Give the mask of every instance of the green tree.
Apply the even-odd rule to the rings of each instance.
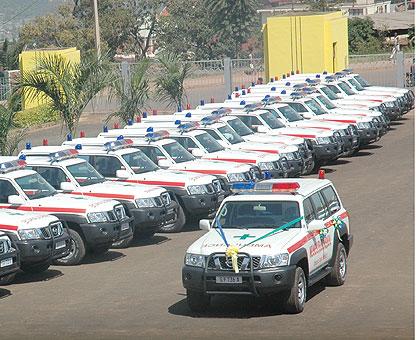
[[[11,155],[17,149],[19,142],[21,142],[25,136],[24,129],[17,129],[17,126],[15,122],[15,119],[18,108],[17,102],[19,97],[13,94],[6,103],[0,104],[0,155]]]
[[[349,49],[351,54],[362,54],[377,53],[383,51],[383,37],[378,35],[374,28],[374,23],[371,18],[367,17],[368,18],[353,18],[349,20],[348,29]]]
[[[18,68],[18,55],[20,51],[16,42],[16,41],[9,42],[7,39],[3,42],[3,46],[0,50],[0,67],[1,67],[8,70],[13,70]]]
[[[184,85],[185,80],[190,76],[191,70],[191,64],[183,61],[176,55],[172,53],[165,53],[157,57],[160,65],[160,70],[155,81],[156,89],[156,93],[159,100],[168,103],[168,107],[172,105],[178,107],[182,106],[186,97],[186,93]]]
[[[258,4],[259,4],[257,0],[205,0],[205,3],[208,10],[208,15],[214,20],[212,20],[220,36],[220,40],[231,39],[235,41],[234,49],[236,58],[239,56],[241,45],[246,42],[258,25],[259,17],[257,13]]]
[[[37,61],[38,67],[36,70],[23,73],[17,87],[22,91],[31,99],[40,99],[45,101],[50,109],[59,113],[68,132],[75,134],[81,114],[85,108],[95,95],[111,83],[113,76],[108,67],[101,58],[99,61],[95,56],[84,57],[80,63],[73,63],[58,55],[40,57]]]
[[[133,66],[129,78],[129,82],[127,85],[121,76],[115,77],[115,81],[113,82],[111,96],[116,98],[119,101],[120,107],[118,111],[110,115],[108,119],[114,117],[118,117],[121,121],[126,123],[130,119],[134,119],[135,116],[140,113],[142,108],[144,108],[146,102],[149,98],[149,93],[150,89],[149,84],[149,75],[148,73],[150,65],[150,59],[142,59],[141,61]]]

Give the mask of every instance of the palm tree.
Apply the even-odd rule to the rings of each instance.
[[[49,108],[59,113],[66,128],[67,132],[75,134],[80,117],[85,108],[95,95],[111,83],[113,76],[104,60],[91,57],[86,57],[79,63],[72,62],[59,55],[51,55],[42,57],[37,60],[38,67],[35,70],[23,73],[18,84],[19,89],[31,100],[41,100],[46,102]]]
[[[145,103],[149,98],[149,93],[150,89],[149,84],[149,77],[148,70],[151,62],[147,59],[143,59],[133,67],[128,77],[129,81],[124,81],[123,77],[116,77],[113,83],[110,96],[117,98],[120,104],[120,110],[111,114],[108,118],[108,120],[114,117],[118,117],[122,122],[126,122],[131,119],[136,115],[141,112],[141,109],[144,108]]]
[[[12,95],[9,99],[5,104],[0,104],[0,155],[11,155],[17,149],[18,145],[23,139],[25,134],[23,129],[17,129],[15,122],[15,118],[17,111],[17,104],[18,96]]]
[[[172,53],[166,53],[159,56],[158,59],[160,66],[160,71],[155,82],[158,99],[168,103],[168,108],[171,104],[175,104],[177,107],[181,107],[186,96],[184,84],[185,80],[192,74],[192,64],[182,61],[179,57]]]

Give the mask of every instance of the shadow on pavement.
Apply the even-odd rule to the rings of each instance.
[[[341,165],[351,163],[351,161],[347,159],[343,159],[341,158],[339,159],[338,159],[329,163],[329,165]]]
[[[0,288],[0,299],[6,298],[12,295],[11,291],[7,289]]]
[[[367,151],[360,151],[356,153],[352,156],[355,157],[361,157],[368,156],[372,155],[372,153]]]
[[[122,253],[113,250],[109,250],[109,251],[103,254],[96,254],[92,253],[88,254],[87,255],[82,263],[83,265],[86,264],[94,264],[104,262],[109,262],[118,260],[127,256]]]
[[[392,121],[390,124],[390,126],[397,126],[404,125],[404,123],[400,121]],[[405,118],[404,120],[406,120]]]
[[[157,245],[170,241],[171,239],[165,236],[158,234],[160,235],[154,235],[154,236],[147,239],[133,239],[133,240],[130,245],[130,248],[140,247],[152,245]]]
[[[379,149],[383,147],[382,145],[372,144],[371,144],[364,146],[363,149],[364,150]]]
[[[36,282],[49,281],[55,279],[64,275],[60,270],[53,269],[49,269],[41,273],[33,273],[35,274],[22,272],[22,271],[18,272],[15,278],[12,283],[13,284],[23,284]]]
[[[214,296],[212,300],[210,308],[205,312],[201,313],[194,313],[189,309],[186,298],[184,298],[169,307],[168,312],[173,315],[203,318],[224,318],[245,319],[259,317],[265,317],[285,314],[281,306],[273,304],[273,300],[268,297],[225,296]],[[307,302],[311,300],[316,295],[325,290],[325,286],[321,282],[307,289]],[[186,294],[178,294],[184,296]]]

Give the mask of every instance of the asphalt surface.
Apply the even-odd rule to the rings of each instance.
[[[284,315],[267,306],[267,300],[248,298],[218,298],[213,301],[211,310],[201,316],[193,315],[188,309],[180,275],[185,249],[203,233],[190,225],[190,230],[177,234],[159,234],[148,243],[139,243],[126,250],[114,250],[101,257],[91,257],[82,265],[75,267],[53,267],[42,275],[19,275],[15,284],[0,288],[0,320],[1,338],[93,338],[110,339],[130,337],[135,338],[207,338],[220,339],[228,337],[236,339],[291,338],[313,339],[342,338],[377,339],[396,338],[413,338],[414,334],[414,112],[410,112],[404,119],[393,124],[392,130],[378,142],[351,158],[338,160],[336,164],[326,166],[327,177],[333,181],[350,215],[351,227],[355,240],[350,256],[347,282],[342,287],[325,287],[319,284],[311,288],[304,312],[298,315]],[[47,134],[51,139],[58,131],[53,129],[36,131],[35,135]],[[87,131],[88,135],[95,135],[95,131]]]

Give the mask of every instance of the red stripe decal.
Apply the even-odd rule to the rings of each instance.
[[[122,180],[125,182],[139,184],[151,185],[164,186],[182,187],[186,186],[184,182],[175,182],[161,181],[143,180]]]
[[[254,151],[263,152],[273,154],[277,154],[280,152],[277,150],[259,150],[249,149],[247,150]]]
[[[196,170],[192,170],[184,169],[186,170],[180,169],[178,170],[184,171],[197,173],[208,174],[225,174],[228,172],[224,170],[208,170],[204,169]]]
[[[352,120],[340,119],[325,119],[323,120],[330,121],[344,123],[356,123],[356,120]]]
[[[284,135],[292,136],[296,137],[309,138],[316,138],[316,135],[304,134],[298,134],[288,133],[284,133]]]
[[[313,126],[305,126],[305,127],[318,129],[323,130],[331,130],[332,128],[325,127]]]
[[[66,213],[85,213],[86,209],[67,208],[49,207],[41,207],[21,206],[15,206],[9,205],[11,206],[0,206],[0,210],[2,208],[10,209],[14,209],[22,211],[37,212],[42,212],[61,213],[59,212]]]
[[[120,199],[126,199],[131,200],[129,199],[134,199],[134,196],[132,195],[113,194],[103,193],[94,193],[88,192],[90,193],[76,192],[71,192],[71,194],[84,196],[97,197],[101,198]]]
[[[16,226],[6,225],[0,224],[0,229],[5,230],[14,230],[14,231],[18,230],[18,227]]]
[[[243,159],[219,158],[206,158],[204,159],[212,160],[227,161],[239,163],[256,163],[256,160],[252,159]]]

